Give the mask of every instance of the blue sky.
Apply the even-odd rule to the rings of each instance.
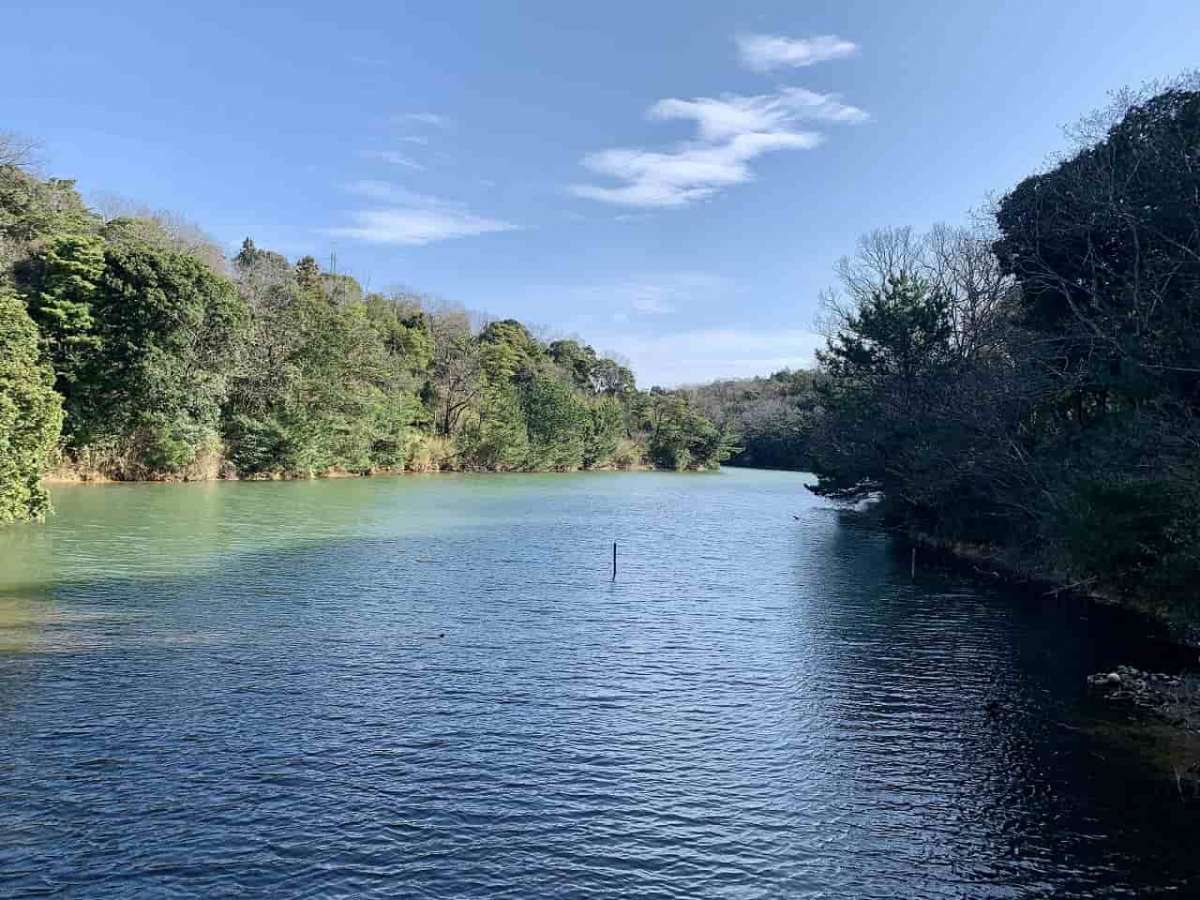
[[[1003,191],[1066,145],[1060,128],[1105,101],[1106,92],[1200,65],[1200,2],[1043,2],[746,2],[310,3],[256,10],[210,0],[203,4],[101,4],[8,9],[0,38],[1,128],[39,139],[47,173],[77,178],[85,194],[113,193],[183,214],[231,249],[247,235],[292,257],[309,252],[377,290],[401,285],[561,334],[575,334],[631,360],[644,386],[766,372],[810,359],[818,293],[859,234],[877,226],[961,221],[992,192]]]

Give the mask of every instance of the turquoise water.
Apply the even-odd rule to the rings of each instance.
[[[163,897],[1112,897],[1200,891],[1199,815],[1142,764],[1112,752],[1093,731],[1083,676],[1119,662],[1143,662],[1157,650],[1150,625],[1105,611],[1004,596],[932,571],[910,582],[907,552],[808,495],[798,474],[729,470],[720,473],[443,476],[304,482],[60,487],[49,524],[0,530],[0,897]],[[620,543],[618,580],[610,581],[612,541]]]

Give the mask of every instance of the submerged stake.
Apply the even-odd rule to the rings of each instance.
[[[612,571],[612,581],[615,581],[617,573],[617,544],[615,541],[613,544]]]

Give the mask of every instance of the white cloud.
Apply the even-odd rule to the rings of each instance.
[[[415,112],[402,114],[397,117],[400,121],[412,122],[442,128],[447,128],[452,124],[452,120],[447,116],[440,114],[429,112]]]
[[[359,211],[352,213],[356,226],[329,229],[328,234],[375,243],[406,245],[422,245],[442,240],[517,229],[517,225],[451,209],[390,208]]]
[[[858,50],[858,46],[852,42],[833,35],[824,35],[805,38],[790,38],[778,35],[756,34],[747,34],[736,37],[740,61],[745,67],[758,72],[765,72],[784,67],[801,67],[854,55]]]
[[[376,151],[367,155],[391,164],[400,166],[418,171],[424,171],[426,167],[422,164],[411,158],[403,154],[393,151]]]
[[[841,102],[836,96],[795,88],[784,88],[773,94],[750,96],[728,94],[719,98],[665,99],[651,106],[646,115],[653,120],[685,119],[696,123],[697,139],[683,143],[666,152],[630,148],[617,148],[586,155],[581,163],[591,171],[622,182],[616,185],[577,184],[570,187],[575,196],[634,207],[679,207],[710,197],[721,189],[753,179],[749,163],[761,155],[779,150],[810,149],[821,143],[822,134],[797,127],[804,122],[855,124],[868,118],[865,111]]]
[[[691,119],[696,121],[701,139],[714,142],[726,140],[750,132],[779,132],[801,121],[852,123],[864,121],[868,116],[863,110],[841,102],[836,95],[819,93],[801,88],[783,88],[774,94],[751,96],[727,95],[720,98],[698,98],[690,100],[669,99],[658,102],[650,108],[648,115],[653,119]]]
[[[391,205],[351,212],[354,225],[327,229],[326,234],[374,243],[401,245],[423,245],[443,240],[497,232],[516,230],[518,226],[508,222],[476,215],[457,202],[414,192],[387,182],[364,180],[346,185],[349,191],[377,202]]]
[[[461,207],[462,204],[425,194],[414,192],[386,181],[370,180],[357,180],[346,185],[347,191],[372,200],[386,203],[425,207]]]

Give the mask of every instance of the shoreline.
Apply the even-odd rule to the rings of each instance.
[[[1044,572],[1029,569],[1004,558],[1002,552],[955,542],[941,541],[923,534],[904,534],[917,553],[916,572],[920,572],[921,550],[938,566],[964,574],[982,584],[990,584],[1039,602],[1068,600],[1086,607],[1101,606],[1142,617],[1165,630],[1160,638],[1165,658],[1156,661],[1152,669],[1141,669],[1122,663],[1113,672],[1090,672],[1081,688],[1118,718],[1095,719],[1082,726],[1117,750],[1138,757],[1165,782],[1173,782],[1181,804],[1200,800],[1200,654],[1200,623],[1183,618],[1144,600],[1117,597],[1092,587],[1086,588]]]
[[[982,582],[996,585],[1042,599],[1072,599],[1083,602],[1121,609],[1147,617],[1165,628],[1172,643],[1181,648],[1200,651],[1200,622],[1171,611],[1147,598],[1123,597],[1107,592],[1091,580],[1071,582],[1064,576],[1030,567],[1007,557],[1002,549],[942,540],[923,533],[900,532],[917,552],[917,570],[920,571],[921,551],[946,567],[968,574]]]
[[[673,469],[642,464],[623,466],[608,466],[572,469],[497,469],[465,467],[461,468],[395,469],[360,472],[335,469],[309,474],[279,474],[247,476],[223,475],[208,477],[170,476],[151,478],[114,478],[99,472],[81,473],[69,470],[56,469],[42,476],[40,482],[46,486],[145,484],[185,484],[223,482],[281,482],[419,476],[460,475],[563,475],[588,473],[655,472],[693,474],[720,471],[721,466],[714,469],[700,468]]]

